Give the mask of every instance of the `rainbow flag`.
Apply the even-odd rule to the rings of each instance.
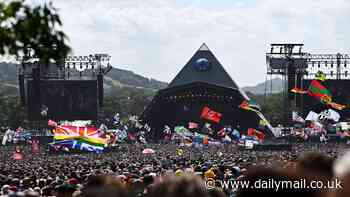
[[[83,136],[79,136],[61,135],[54,135],[54,140],[60,141],[61,140],[77,140],[77,141],[86,143],[92,145],[103,147],[107,145],[107,140],[102,138],[94,137]]]
[[[57,125],[53,131],[54,133],[54,137],[55,143],[54,141],[53,145],[61,145],[65,146],[69,148],[73,148],[83,150],[88,150],[86,151],[92,150],[96,152],[95,150],[101,151],[99,150],[103,150],[105,146],[106,147],[108,143],[106,138],[102,138],[98,129],[94,127],[80,127],[64,125]]]
[[[52,143],[49,143],[54,146],[59,146],[66,147],[72,149],[77,149],[83,151],[94,152],[99,153],[103,152],[104,148],[104,147],[95,146],[90,144],[75,140],[58,140],[60,141],[56,141]]]

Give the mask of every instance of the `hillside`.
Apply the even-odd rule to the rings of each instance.
[[[142,76],[131,71],[121,69],[117,68],[113,68],[104,78],[104,86],[106,95],[118,95],[117,91],[121,89],[141,89],[148,92],[153,92],[159,89],[164,89],[167,85],[167,83],[153,79]],[[17,93],[17,86],[16,64],[0,63],[0,92],[8,94],[13,94]],[[260,83],[255,86],[247,87],[243,87],[242,89],[247,92],[257,95],[264,95],[265,91],[265,87],[267,93],[277,93],[282,91],[282,86],[283,84],[281,79],[275,78],[276,79],[269,80],[265,82]],[[270,90],[272,83],[272,91]]]
[[[241,88],[246,92],[248,92],[252,93],[256,95],[264,95],[266,90],[266,92],[267,94],[272,93],[277,93],[282,92],[283,87],[283,83],[282,79],[278,78],[276,78],[274,79],[265,81],[254,86],[246,87]],[[272,90],[271,92],[271,88],[272,86]]]
[[[119,69],[114,67],[105,77],[104,84],[105,92],[108,96],[112,91],[121,89],[122,88],[135,88],[153,91],[167,87],[167,83],[159,81],[154,79],[150,79],[137,74],[131,71]],[[18,87],[16,65],[14,64],[0,63],[0,92],[13,93],[17,92]]]

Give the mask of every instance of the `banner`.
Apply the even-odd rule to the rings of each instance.
[[[257,139],[262,140],[264,140],[265,136],[266,135],[262,132],[252,128],[248,128],[247,136],[252,137],[257,137]]]
[[[318,118],[319,114],[315,113],[317,112],[311,111],[310,111],[305,120],[312,121],[318,121]]]
[[[327,109],[329,110],[325,110],[320,113],[318,117],[319,120],[323,120],[325,119],[332,120],[336,122],[338,122],[340,118],[340,114],[337,112],[331,109]]]
[[[222,114],[213,110],[212,110],[208,107],[204,107],[201,114],[201,118],[215,122],[215,123],[219,123],[221,119],[222,115]]]
[[[68,148],[72,148],[87,151],[91,151],[96,152],[103,151],[104,147],[107,146],[107,139],[100,136],[101,132],[97,129],[94,127],[83,127],[63,125],[64,126],[58,125],[57,125],[53,131],[54,133],[54,139],[55,141],[51,144],[54,145],[61,145]],[[54,125],[53,121],[49,124]]]
[[[332,101],[332,96],[330,91],[317,80],[312,80],[310,85],[307,91],[302,90],[296,87],[291,90],[291,92],[296,93],[303,94],[307,93],[308,95],[319,99],[323,104],[328,105],[333,108],[338,110],[342,110],[346,108],[348,106],[340,104],[339,104]],[[323,78],[320,75],[321,79]]]
[[[293,111],[292,114],[292,119],[294,122],[305,123],[305,120],[300,116],[299,115],[297,112]]]

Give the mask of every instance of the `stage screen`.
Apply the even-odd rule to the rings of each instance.
[[[331,92],[333,102],[334,102],[345,105],[350,106],[350,80],[327,80],[323,82],[320,83],[324,86]],[[308,112],[312,110],[312,111],[319,112],[330,107],[321,103],[315,98],[307,95],[303,95],[303,111],[306,116]],[[338,112],[342,115],[341,120],[345,120],[350,119],[350,109],[346,107],[346,109],[339,111]],[[311,82],[311,80],[305,80],[303,81],[304,87],[304,89],[308,89],[309,86]]]
[[[51,119],[58,120],[93,120],[97,118],[97,80],[80,80],[82,81],[74,80],[41,80],[39,87],[40,87],[39,91],[34,87],[39,86],[32,81],[28,81],[28,108],[29,120]],[[42,111],[44,111],[47,110],[47,116],[42,116]]]

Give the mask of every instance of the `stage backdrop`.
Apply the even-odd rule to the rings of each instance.
[[[46,119],[63,120],[93,120],[97,118],[97,80],[82,80],[78,81],[66,80],[40,80],[39,90],[33,81],[28,81],[28,102],[29,119],[32,120]],[[47,110],[47,116],[42,116],[41,113],[43,110]]]

